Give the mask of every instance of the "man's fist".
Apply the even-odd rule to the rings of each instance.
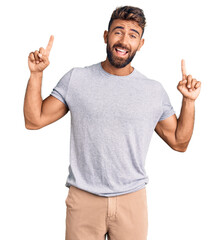
[[[195,78],[192,78],[192,75],[187,75],[186,72],[185,62],[182,58],[181,62],[182,80],[178,83],[177,88],[185,98],[195,101],[198,96],[200,92],[201,86],[201,82],[196,80]]]
[[[55,36],[51,35],[47,46],[45,50],[42,46],[41,48],[40,46],[39,51],[31,52],[28,57],[28,62],[29,68],[31,73],[41,72],[50,64],[49,60],[49,56],[53,43],[54,37]]]

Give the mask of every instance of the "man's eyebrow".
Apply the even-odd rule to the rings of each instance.
[[[138,31],[134,29],[129,29],[135,32],[140,36],[140,35]]]
[[[113,28],[112,32],[113,31],[118,28],[120,29],[124,29],[125,28],[121,26],[117,26],[114,28]]]
[[[124,29],[124,27],[120,26],[115,26],[117,27],[113,28],[112,32],[113,31],[116,29]],[[129,29],[135,32],[140,36],[139,32],[138,31],[134,29]]]

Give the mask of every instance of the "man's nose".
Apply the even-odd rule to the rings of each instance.
[[[120,41],[126,48],[128,44],[128,35],[127,34],[123,34],[120,39]]]

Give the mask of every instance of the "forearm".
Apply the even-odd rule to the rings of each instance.
[[[195,100],[191,100],[184,97],[183,97],[182,101],[182,105],[180,115],[177,121],[177,126],[175,136],[176,134],[176,140],[181,149],[186,150],[187,147],[191,138],[193,131],[195,115]]]
[[[43,100],[41,96],[41,88],[42,82],[43,72],[38,72],[40,73],[32,73],[30,74],[30,78],[28,82],[25,96],[24,103],[24,113],[25,123],[26,127],[33,126],[37,126],[40,119],[42,102]]]

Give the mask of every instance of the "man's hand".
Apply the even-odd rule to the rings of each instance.
[[[51,35],[47,46],[45,50],[42,46],[41,48],[40,46],[39,51],[31,52],[28,57],[28,62],[29,68],[31,73],[36,73],[43,72],[43,71],[50,63],[48,58],[49,58],[50,51],[52,47],[53,43],[54,37],[55,36]]]
[[[179,83],[177,87],[178,90],[180,91],[184,98],[189,99],[195,101],[198,96],[200,92],[201,86],[201,82],[196,80],[195,78],[192,78],[192,75],[188,75],[187,77],[186,72],[185,62],[182,58],[181,62],[182,78],[182,79]]]

